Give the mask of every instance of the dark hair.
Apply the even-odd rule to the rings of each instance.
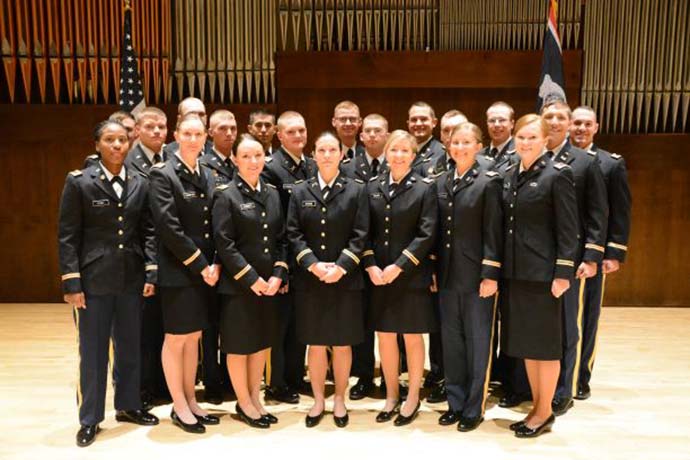
[[[276,115],[262,108],[258,108],[260,109],[253,110],[249,115],[249,125],[253,124],[256,118],[256,117],[263,116],[270,116],[273,118],[274,124],[276,119]]]
[[[131,119],[132,121],[136,121],[136,120],[135,116],[128,112],[126,111],[120,110],[111,114],[108,119],[113,121],[117,121],[120,122],[125,119]]]
[[[107,127],[111,125],[115,125],[121,128],[127,132],[127,130],[123,124],[120,121],[108,119],[98,123],[94,129],[93,136],[94,134],[94,141],[98,142],[101,138],[103,134]]]

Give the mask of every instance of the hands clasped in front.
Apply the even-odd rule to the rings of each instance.
[[[335,283],[339,281],[345,273],[342,268],[333,262],[318,262],[313,264],[309,267],[309,271],[322,282],[329,284]]]
[[[377,266],[372,266],[367,268],[366,270],[372,282],[376,286],[380,286],[393,283],[402,272],[402,269],[398,266],[394,264],[386,266],[383,270]]]

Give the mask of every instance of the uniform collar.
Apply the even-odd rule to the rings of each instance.
[[[247,180],[246,181],[238,171],[237,173],[237,177],[239,182],[245,184],[249,190],[250,190],[254,191],[258,193],[261,192],[261,178],[257,183],[256,189],[252,187]]]
[[[188,170],[190,170],[188,166],[181,157],[178,150],[174,152],[175,157],[177,158],[181,165],[183,167]],[[188,172],[192,173],[199,174],[200,174],[199,161],[199,159],[197,158],[194,169]]]
[[[512,136],[508,136],[510,137],[504,142],[497,146],[494,145],[492,140],[489,147],[489,152],[494,148],[498,149],[497,150],[497,152],[501,152],[510,142],[512,140]]]
[[[156,153],[151,149],[147,147],[142,143],[141,142],[137,145],[139,145],[142,151],[145,155],[151,164],[155,164],[153,158]],[[157,153],[161,156],[162,159],[162,148],[160,152]]]
[[[303,152],[299,157],[294,155],[282,145],[281,146],[282,149],[287,155],[296,165],[300,165],[301,161],[305,159]]]
[[[230,156],[226,156],[223,154],[213,146],[212,149],[215,154],[224,162],[226,162],[229,157]]]
[[[325,182],[319,172],[317,175],[319,186],[322,191],[327,185],[332,190],[335,183],[339,176],[339,174],[335,174],[337,175],[328,183]]]
[[[108,181],[111,182],[115,175],[110,172],[104,165],[101,161],[99,161],[99,165],[101,169],[105,175]],[[118,176],[119,177],[121,178],[123,182],[126,180],[126,169],[124,165],[123,165]]]

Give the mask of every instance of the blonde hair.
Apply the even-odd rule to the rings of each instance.
[[[473,123],[469,122],[463,122],[454,128],[451,134],[451,139],[458,131],[470,131],[474,136],[477,143],[483,143],[482,133],[481,129]]]
[[[392,132],[388,138],[383,148],[384,154],[388,151],[391,145],[396,142],[403,140],[407,141],[410,145],[413,152],[416,156],[418,149],[418,144],[414,136],[411,135],[408,131],[397,129]]]
[[[298,119],[305,123],[304,117],[298,112],[294,111],[284,111],[278,118],[276,124],[278,131],[280,131],[285,128],[286,122],[291,119]]]
[[[387,131],[388,129],[388,122],[386,118],[381,115],[377,113],[371,113],[373,114],[368,114],[363,120],[363,125],[370,121],[382,121],[385,127]]]
[[[530,113],[522,116],[518,120],[515,125],[514,133],[515,131],[516,135],[522,128],[526,126],[534,123],[538,123],[541,130],[543,136],[546,137],[549,131],[548,126],[545,120],[541,116],[534,113]]]

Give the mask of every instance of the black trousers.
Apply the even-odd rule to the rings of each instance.
[[[492,340],[493,322],[497,311],[495,297],[487,298],[480,298],[477,292],[462,293],[454,290],[443,289],[439,293],[442,342],[444,356],[445,382],[450,410],[460,412],[464,417],[471,418],[481,416],[484,411],[484,405],[488,390],[490,358],[492,351]]]
[[[599,265],[597,275],[591,278],[587,279],[585,287],[584,298],[584,308],[582,326],[582,349],[578,376],[577,381],[579,386],[584,386],[589,385],[591,378],[596,352],[597,335],[599,322],[603,300],[606,275],[602,274],[601,269]]]
[[[160,298],[154,295],[143,299],[143,314],[141,324],[141,390],[146,392],[155,397],[163,396],[168,392],[162,367],[161,356],[162,347],[164,336]]]
[[[208,307],[209,322],[209,326],[202,331],[201,349],[202,353],[201,359],[204,389],[220,393],[223,388],[223,383],[227,381],[227,367],[225,355],[219,356],[219,328],[220,312],[219,307],[220,299],[216,298],[214,303]]]
[[[114,405],[116,410],[135,410],[141,408],[140,389],[140,338],[143,298],[140,293],[130,294],[96,296],[86,293],[86,309],[74,309],[74,321],[78,331],[79,349],[79,379],[77,393],[80,425],[95,425],[104,420],[104,414],[110,345],[111,338],[113,347],[113,361]]]
[[[570,288],[563,295],[563,313],[562,317],[563,321],[562,329],[563,345],[563,356],[561,362],[561,368],[556,392],[555,396],[562,399],[567,399],[572,398],[576,390],[575,386],[577,382],[576,374],[580,366],[581,348],[581,334],[580,330],[584,305],[584,292],[586,280],[572,279]]]
[[[296,331],[296,318],[293,293],[280,295],[279,337],[271,351],[268,366],[269,371],[268,386],[279,388],[288,386],[296,390],[300,388],[305,372],[304,364],[305,360],[306,346],[298,341]]]
[[[428,353],[430,365],[430,371],[426,378],[432,383],[441,384],[444,377],[444,362],[442,332],[429,333],[429,348]],[[433,294],[433,302],[437,318],[440,318],[440,294]]]
[[[375,331],[368,321],[369,315],[369,310],[370,306],[368,301],[370,290],[366,288],[363,292],[364,299],[363,300],[363,315],[365,323],[364,328],[364,341],[352,347],[352,361],[351,374],[365,380],[373,380],[375,372]]]

